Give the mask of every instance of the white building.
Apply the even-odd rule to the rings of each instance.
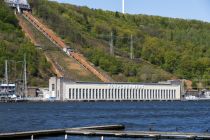
[[[28,4],[27,0],[4,0],[4,2],[6,2],[10,7],[15,8],[16,8],[19,13],[22,11],[20,10],[31,10],[29,3]]]
[[[80,82],[73,82],[69,80],[62,78],[51,77],[49,81],[49,87],[50,97],[52,98],[56,98],[57,100],[68,101],[134,101],[155,100],[180,100],[181,98],[181,84],[163,83],[150,83],[152,84],[144,83],[102,83]]]
[[[16,96],[16,85],[14,84],[0,84],[0,99],[5,98],[11,98],[15,96]]]

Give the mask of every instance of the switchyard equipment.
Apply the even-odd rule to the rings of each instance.
[[[27,11],[23,11],[23,15],[25,19],[29,21],[32,25],[42,33],[53,43],[63,51],[69,56],[73,58],[89,71],[96,76],[102,81],[105,82],[112,82],[113,80],[107,76],[106,76],[100,72],[91,64],[87,61],[83,55],[73,51],[64,43],[60,37],[59,37],[51,30],[44,25],[29,12]]]

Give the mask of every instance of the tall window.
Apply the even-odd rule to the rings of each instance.
[[[108,99],[108,90],[110,89],[105,89],[105,99]]]
[[[78,89],[76,89],[76,99],[78,99]]]
[[[78,99],[81,99],[81,95],[82,91],[81,93],[82,89],[79,89]]]
[[[52,91],[55,91],[55,84],[52,84]]]
[[[174,98],[175,100],[176,98],[176,90],[173,90]]]
[[[69,88],[69,99],[71,99],[71,88]]]
[[[122,94],[122,99],[126,99],[125,98],[126,89],[124,89],[124,92]]]
[[[123,88],[121,88],[120,90],[119,88],[118,97],[119,99],[123,98],[121,96],[123,92]]]
[[[57,93],[57,97],[60,98],[60,93],[58,89]]]
[[[118,92],[118,89],[115,89],[113,95],[113,100],[116,100],[118,95],[117,96]]]
[[[105,91],[105,89],[102,89],[102,91],[101,95],[102,99],[104,99]]]

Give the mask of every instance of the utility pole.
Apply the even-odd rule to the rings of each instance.
[[[134,54],[133,41],[133,35],[131,35],[130,42],[130,59],[134,59]]]
[[[24,81],[24,92],[26,98],[28,95],[27,82],[27,67],[26,54],[24,54],[24,79],[23,77]]]
[[[110,54],[113,55],[114,55],[114,51],[113,38],[113,33],[111,31],[110,38]]]
[[[8,79],[8,60],[5,60],[5,83],[8,84],[9,84]]]
[[[19,0],[17,0],[17,7],[18,13],[22,12],[20,10],[20,4]]]

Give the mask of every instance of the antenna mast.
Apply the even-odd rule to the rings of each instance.
[[[5,60],[5,83],[8,84],[9,83],[8,80],[8,60]]]
[[[125,2],[126,1],[122,0],[122,12],[124,15],[125,11]]]
[[[26,54],[24,54],[24,93],[26,98],[28,95],[27,82],[27,66],[26,62],[27,64],[26,59]]]

